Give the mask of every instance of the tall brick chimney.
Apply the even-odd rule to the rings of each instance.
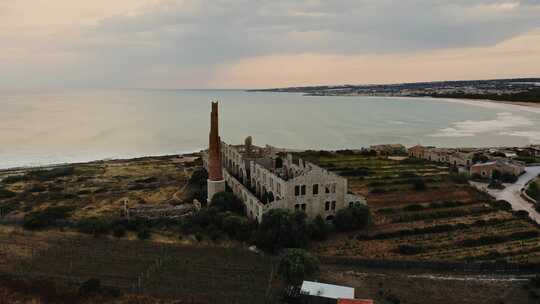
[[[211,117],[211,125],[209,137],[208,166],[208,176],[209,174],[208,183],[208,202],[210,202],[214,194],[225,190],[225,182],[223,178],[222,166],[221,159],[221,141],[219,135],[218,103],[219,102],[212,102]]]

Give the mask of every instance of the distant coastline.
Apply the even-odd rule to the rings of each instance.
[[[540,108],[540,78],[518,78],[514,79],[474,80],[407,83],[391,84],[357,85],[315,86],[278,88],[254,90],[248,90],[251,92],[281,92],[302,93],[307,96],[367,96],[390,97],[424,97],[469,100],[479,100],[499,103],[503,103]]]

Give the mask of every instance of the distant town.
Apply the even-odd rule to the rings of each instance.
[[[348,85],[334,85],[278,88],[257,90],[252,91],[289,92],[303,93],[313,96],[382,96],[415,97],[453,98],[474,99],[483,99],[501,101],[540,103],[540,78],[518,78],[514,79],[476,80],[450,81],[384,84]]]

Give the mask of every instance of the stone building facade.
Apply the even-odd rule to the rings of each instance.
[[[282,151],[270,146],[262,147],[253,146],[249,137],[244,145],[229,145],[223,142],[221,144],[223,175],[226,183],[245,205],[247,214],[251,218],[261,222],[263,214],[269,210],[278,208],[305,212],[310,219],[320,215],[325,219],[331,220],[337,211],[357,203],[366,204],[365,198],[348,193],[348,183],[347,179],[309,162],[299,159],[293,160],[292,154],[283,155]],[[207,168],[207,154],[203,154],[203,162]]]
[[[476,164],[471,167],[471,174],[476,174],[484,178],[492,178],[495,171],[497,171],[502,174],[507,173],[515,176],[519,176],[525,172],[525,167],[522,163],[514,161],[502,159],[498,159],[490,162]]]

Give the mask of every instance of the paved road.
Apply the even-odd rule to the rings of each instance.
[[[534,209],[533,205],[521,197],[520,192],[523,187],[531,180],[536,177],[540,174],[540,166],[536,166],[532,167],[526,167],[526,173],[521,176],[516,183],[512,184],[505,184],[506,188],[502,190],[488,189],[486,184],[481,184],[475,183],[474,185],[489,193],[497,199],[504,200],[508,201],[512,206],[513,210],[526,210],[529,214],[531,218],[540,224],[540,214]]]

